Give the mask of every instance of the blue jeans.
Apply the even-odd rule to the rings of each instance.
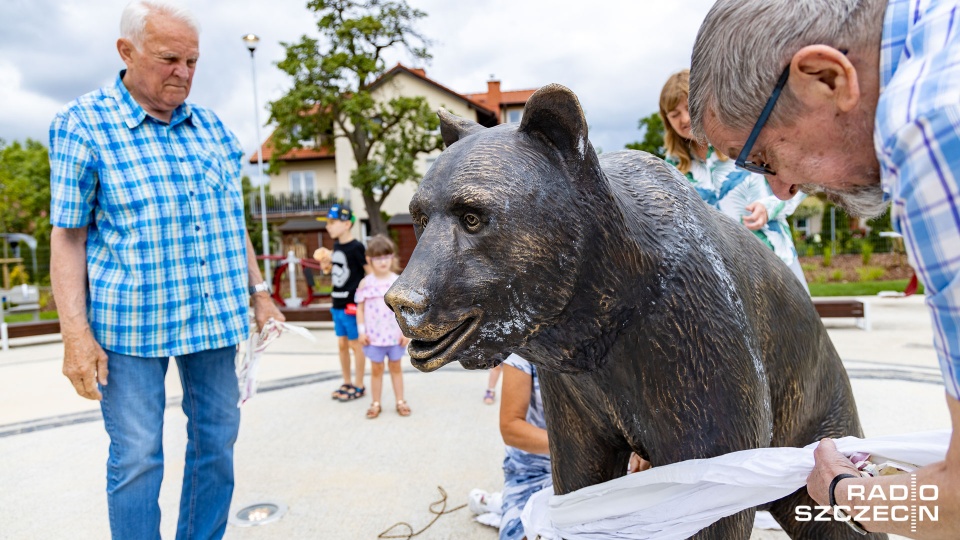
[[[164,381],[169,358],[139,358],[108,351],[108,384],[99,388],[103,396],[101,407],[106,429],[110,437],[109,458],[107,464],[107,490],[110,527],[113,539],[160,539],[160,510],[158,500],[163,471],[162,429],[166,401]],[[233,461],[233,446],[237,438],[240,416],[237,404],[239,393],[234,363],[236,347],[228,347],[181,356],[176,359],[184,394],[182,408],[188,419],[187,427],[188,437],[177,534],[176,539],[220,539],[225,531],[234,484]]]

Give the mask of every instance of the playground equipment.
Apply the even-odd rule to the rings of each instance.
[[[273,255],[267,256],[256,256],[260,260],[268,259],[279,263],[272,277],[272,298],[279,304],[288,308],[308,307],[317,298],[309,272],[313,270],[320,271],[320,265],[312,260],[296,257],[293,251],[288,251],[287,257]],[[297,266],[301,267],[304,271],[307,294],[306,298],[302,299],[298,296],[297,287]],[[280,293],[285,273],[289,282],[290,292],[290,298],[283,298]]]

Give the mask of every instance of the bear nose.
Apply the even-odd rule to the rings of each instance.
[[[413,290],[403,286],[400,279],[385,293],[384,300],[388,307],[394,312],[401,327],[405,329],[417,327],[425,312],[428,304],[424,295]]]

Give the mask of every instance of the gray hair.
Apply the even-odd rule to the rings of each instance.
[[[184,23],[199,35],[200,29],[199,22],[191,12],[185,8],[167,0],[133,0],[123,10],[120,23],[120,33],[121,37],[130,41],[135,47],[139,48],[143,41],[147,19],[150,15],[161,14]]]
[[[703,140],[703,123],[705,111],[712,108],[723,126],[737,130],[749,130],[757,120],[781,73],[798,50],[811,44],[822,44],[855,52],[868,50],[873,46],[879,51],[883,16],[888,0],[718,0],[709,12],[699,30],[691,58],[690,91],[688,101],[692,127],[696,136]],[[789,118],[799,112],[799,103],[789,89],[785,87],[770,118],[770,124],[781,125]]]

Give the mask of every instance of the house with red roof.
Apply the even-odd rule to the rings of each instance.
[[[333,242],[325,232],[325,223],[316,219],[325,217],[327,209],[336,200],[343,200],[352,207],[359,220],[353,235],[362,239],[367,233],[365,221],[368,217],[360,191],[350,185],[350,175],[356,166],[349,143],[342,138],[335,138],[332,145],[322,145],[315,141],[300,141],[303,146],[278,157],[279,171],[269,176],[269,194],[266,207],[262,208],[255,192],[250,205],[252,217],[258,221],[265,210],[270,227],[283,233],[281,254],[293,248],[295,252],[310,254],[321,245],[331,247]],[[433,110],[443,108],[458,116],[470,119],[488,127],[510,122],[519,122],[526,101],[537,89],[502,91],[499,80],[488,80],[486,93],[460,93],[428,77],[425,70],[397,64],[372,84],[372,93],[375,99],[387,100],[399,96],[423,96]],[[406,261],[415,244],[407,207],[417,186],[411,182],[395,188],[384,202],[381,209],[392,217],[388,225],[400,245],[402,262]],[[439,152],[421,156],[418,166],[421,176],[431,166]],[[260,148],[265,165],[273,156],[271,134]],[[249,157],[250,164],[257,164],[257,152]]]

